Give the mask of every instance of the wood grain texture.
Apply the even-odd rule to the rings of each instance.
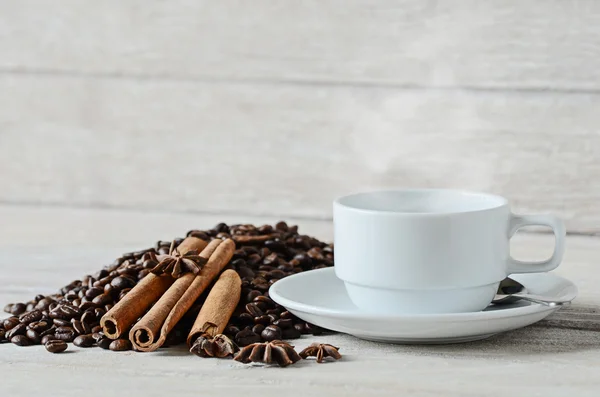
[[[185,348],[162,349],[153,353],[117,353],[94,349],[69,348],[70,354],[51,355],[40,347],[18,348],[6,344],[0,345],[0,366],[2,390],[6,395],[37,396],[60,391],[61,396],[164,396],[172,392],[182,397],[197,396],[200,389],[216,397],[244,394],[266,396],[304,396],[309,395],[362,396],[375,394],[385,396],[409,395],[419,397],[452,396],[481,396],[504,397],[521,393],[550,397],[596,397],[600,384],[597,374],[600,369],[600,331],[571,329],[553,325],[566,318],[572,320],[598,309],[600,275],[597,264],[600,257],[600,238],[568,236],[565,262],[556,270],[579,285],[580,295],[572,309],[559,311],[546,322],[474,343],[439,346],[404,346],[367,342],[341,334],[302,338],[293,342],[299,350],[313,342],[330,343],[340,347],[344,357],[338,362],[319,365],[308,360],[286,369],[252,367],[226,360],[201,359],[188,353]],[[125,211],[6,206],[0,205],[0,218],[6,227],[0,228],[0,303],[27,299],[40,292],[51,291],[75,278],[95,270],[123,251],[144,247],[155,240],[181,235],[191,227],[208,227],[220,221],[265,223],[276,220],[248,215],[191,215],[129,212]],[[540,258],[551,251],[553,239],[546,235],[523,234],[514,243],[514,255],[523,259]],[[300,230],[326,240],[332,237],[331,222],[299,221]]]
[[[84,78],[0,75],[0,201],[187,211],[210,211],[329,218],[332,198],[352,191],[389,187],[450,187],[488,191],[508,196],[517,212],[553,212],[565,218],[570,231],[596,232],[600,231],[600,186],[592,181],[600,179],[599,97],[591,94],[544,94],[420,91],[366,87],[325,87],[244,83],[195,83],[167,81],[95,80]]]
[[[106,209],[101,210],[48,207],[28,207],[0,205],[0,218],[4,227],[0,228],[0,287],[3,294],[12,291],[11,299],[25,299],[35,292],[49,293],[71,281],[110,263],[124,252],[148,248],[158,240],[170,240],[176,237],[183,237],[189,230],[209,228],[221,222],[234,223],[273,224],[282,219],[248,214],[186,214],[151,212],[140,212]],[[578,286],[580,293],[576,302],[581,305],[600,305],[600,299],[598,263],[600,263],[600,237],[567,236],[564,261],[555,272],[572,280]],[[528,261],[541,260],[551,255],[554,241],[552,236],[543,234],[519,233],[511,241],[511,253],[515,258]],[[333,241],[333,222],[285,218],[290,225],[299,225],[299,231],[326,241]],[[24,269],[17,272],[9,269]],[[34,273],[40,277],[30,277]]]
[[[40,0],[23,0],[4,4],[0,18],[0,69],[17,73],[64,73],[185,79],[251,79],[279,81],[405,85],[409,86],[579,90],[598,90],[600,83],[600,45],[596,39],[600,28],[600,3],[594,0],[570,0],[530,1],[506,0],[487,2],[472,0],[457,2],[409,0],[347,0],[290,2],[266,0],[244,1],[235,0],[213,1],[106,0],[101,2],[70,0],[51,2]]]

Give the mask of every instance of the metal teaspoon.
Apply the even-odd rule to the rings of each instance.
[[[527,289],[520,283],[510,278],[506,278],[501,282],[497,292],[492,302],[495,304],[508,304],[520,300],[524,300],[549,306],[557,306],[569,304],[574,297],[572,297],[568,294],[565,296],[557,296],[547,297],[528,293]]]

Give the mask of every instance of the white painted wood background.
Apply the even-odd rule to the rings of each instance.
[[[600,2],[589,0],[424,1],[420,0],[237,1],[61,0],[0,0],[0,202],[11,205],[47,205],[307,217],[329,219],[331,198],[351,191],[383,187],[451,187],[483,190],[506,195],[520,212],[552,212],[564,217],[571,232],[600,233],[600,27]]]
[[[47,293],[108,263],[119,254],[220,222],[273,222],[283,218],[299,224],[302,232],[331,241],[330,200],[351,191],[389,187],[453,187],[488,191],[508,196],[517,212],[553,212],[564,218],[572,234],[600,234],[600,2],[595,0],[212,0],[0,0],[0,304]],[[69,348],[73,354],[49,355],[40,346],[22,349],[6,344],[0,345],[0,387],[5,395],[132,396],[262,395],[334,395],[495,396],[599,396],[600,335],[596,329],[565,329],[565,321],[598,318],[600,237],[570,235],[565,260],[556,272],[576,282],[581,292],[571,311],[560,311],[547,322],[476,343],[447,346],[395,346],[363,342],[346,335],[299,339],[299,349],[314,340],[339,344],[345,357],[342,362],[320,366],[305,362],[296,368],[263,370],[220,360],[201,360],[177,348],[147,355]],[[550,255],[553,243],[551,235],[520,234],[512,245],[514,255],[526,261]]]

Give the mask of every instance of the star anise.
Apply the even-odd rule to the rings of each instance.
[[[218,334],[213,337],[209,334],[205,333],[198,337],[191,347],[190,352],[201,357],[212,357],[223,358],[229,356],[233,356],[239,349],[230,338],[222,334]]]
[[[301,360],[301,358],[291,345],[280,340],[274,340],[274,341],[262,343],[255,343],[242,348],[238,354],[233,359],[246,364],[251,363],[279,364],[279,366],[284,367]]]
[[[204,264],[206,264],[207,260],[199,255],[199,251],[193,250],[189,251],[182,255],[178,250],[174,248],[174,242],[170,246],[169,254],[156,256],[154,253],[150,253],[150,260],[155,262],[158,264],[150,271],[157,275],[170,273],[175,279],[186,273],[190,273],[197,274],[201,269]]]
[[[308,357],[316,357],[317,363],[322,363],[326,357],[330,357],[336,360],[340,359],[342,357],[338,350],[340,349],[330,344],[324,344],[314,343],[309,346],[300,352],[300,356],[304,359]]]

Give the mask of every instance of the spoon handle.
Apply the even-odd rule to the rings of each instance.
[[[548,306],[558,306],[570,304],[571,300],[567,299],[555,298],[549,299],[546,297],[530,294],[521,294],[517,293],[510,296],[512,297],[532,302],[542,304]]]

